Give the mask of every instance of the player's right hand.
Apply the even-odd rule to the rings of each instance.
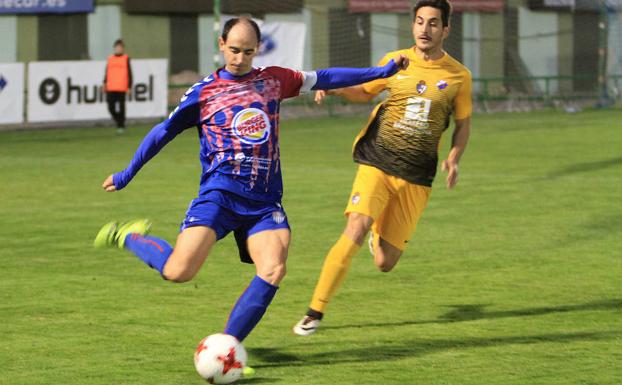
[[[103,189],[107,192],[112,192],[116,191],[116,188],[113,181],[113,175],[109,175],[105,180],[102,185]]]
[[[458,181],[458,162],[448,160],[444,160],[441,164],[442,171],[448,172],[446,180],[446,185],[448,189],[453,189],[456,185]]]
[[[327,91],[323,90],[317,90],[315,94],[314,100],[318,105],[322,103],[322,102],[328,94]]]

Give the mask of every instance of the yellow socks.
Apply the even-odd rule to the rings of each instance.
[[[319,280],[315,289],[310,306],[310,310],[321,313],[323,313],[328,303],[339,287],[347,275],[353,257],[361,247],[349,238],[342,234],[338,241],[337,241],[326,256]]]

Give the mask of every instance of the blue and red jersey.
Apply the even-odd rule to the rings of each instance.
[[[180,104],[167,119],[152,130],[142,143],[151,142],[150,146],[141,146],[127,169],[113,176],[116,189],[123,188],[143,165],[174,137],[189,127],[197,126],[201,146],[200,157],[202,172],[199,195],[203,195],[212,190],[226,190],[253,200],[279,202],[283,191],[278,137],[279,133],[279,110],[281,101],[298,95],[304,80],[304,73],[279,67],[268,67],[253,70],[243,77],[234,77],[224,70],[217,71],[191,87],[182,98]]]

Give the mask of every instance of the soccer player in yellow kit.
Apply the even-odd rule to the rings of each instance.
[[[359,250],[368,231],[370,248],[379,271],[389,272],[397,263],[428,201],[437,167],[439,145],[442,134],[450,126],[450,116],[454,116],[455,128],[452,138],[452,146],[447,159],[442,162],[442,169],[448,172],[446,183],[450,189],[456,185],[458,178],[458,163],[466,147],[470,133],[472,105],[471,94],[471,75],[469,70],[443,50],[443,42],[449,33],[451,6],[447,0],[421,0],[414,5],[413,36],[416,44],[410,48],[389,53],[381,60],[380,66],[401,54],[411,59],[408,68],[389,78],[376,80],[357,86],[330,91],[329,94],[341,96],[351,101],[368,102],[385,89],[389,96],[374,109],[366,126],[355,140],[353,151],[354,160],[359,166],[346,210],[347,226],[327,255],[307,313],[294,327],[295,334],[306,336],[314,333],[319,325],[328,303],[346,276],[353,257]],[[327,94],[321,90],[315,97],[319,103]]]

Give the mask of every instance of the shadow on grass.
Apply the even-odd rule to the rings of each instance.
[[[257,377],[254,377],[250,378],[244,378],[237,381],[236,384],[261,384],[278,382],[282,379],[278,378],[273,378]]]
[[[443,351],[513,345],[526,345],[544,343],[567,343],[577,341],[600,341],[620,338],[622,331],[617,332],[591,332],[569,333],[556,333],[526,336],[448,339],[417,339],[403,340],[392,343],[379,344],[348,349],[296,355],[282,352],[276,349],[249,349],[249,353],[255,358],[265,363],[253,365],[257,368],[280,367],[298,367],[385,361],[390,361],[405,358],[421,356]]]
[[[601,170],[607,168],[622,165],[622,157],[613,158],[604,160],[578,163],[567,166],[561,169],[547,174],[547,178],[552,179],[575,174]]]
[[[613,299],[603,301],[589,302],[584,304],[538,307],[514,310],[496,311],[485,311],[486,304],[482,304],[462,305],[462,304],[448,306],[451,310],[438,318],[433,320],[419,320],[377,323],[371,323],[329,326],[322,326],[322,329],[336,329],[359,328],[382,327],[394,327],[414,325],[433,324],[437,324],[477,320],[519,317],[537,316],[555,313],[561,313],[583,311],[606,310],[618,310],[622,309],[622,299]]]
[[[535,316],[556,313],[561,313],[583,311],[608,310],[617,310],[622,309],[622,299],[611,299],[613,300],[600,301],[574,305],[552,306],[539,307],[515,310],[499,311],[494,311],[488,312],[484,310],[486,305],[451,305],[452,310],[439,318],[453,322],[488,319]]]

